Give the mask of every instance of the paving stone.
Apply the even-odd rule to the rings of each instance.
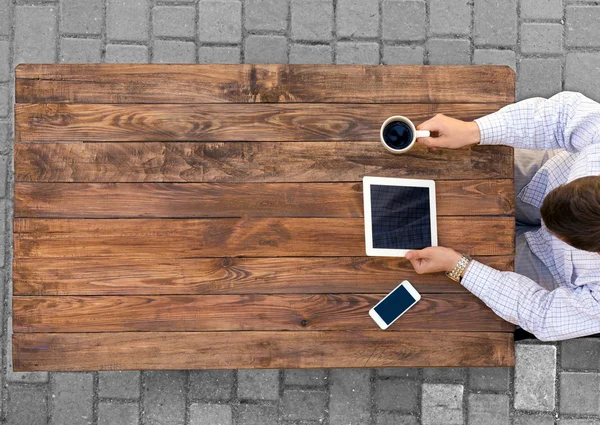
[[[558,54],[562,53],[563,32],[563,28],[561,24],[545,23],[523,23],[521,26],[521,40],[520,44],[522,53],[527,54]]]
[[[333,36],[333,0],[291,0],[291,36],[293,40],[318,41],[330,41]]]
[[[0,151],[5,151],[8,149],[10,142],[9,127],[8,122],[0,122]],[[3,293],[3,291],[0,291],[1,292]]]
[[[247,30],[255,30],[282,31],[287,29],[288,7],[288,1],[280,0],[245,0],[245,26]]]
[[[5,360],[7,381],[10,382],[33,383],[44,383],[48,382],[48,372],[13,372],[12,355],[12,318],[10,313],[7,318],[7,336],[5,339],[5,350],[6,356]],[[6,169],[6,156],[2,156],[0,159],[0,169]],[[9,287],[9,295],[10,293],[11,287]]]
[[[504,392],[509,391],[510,377],[510,368],[469,368],[469,386],[471,390],[482,391]]]
[[[563,7],[562,0],[521,0],[520,11],[520,15],[522,19],[562,19],[563,15]]]
[[[238,397],[242,399],[261,400],[277,400],[279,397],[279,377],[280,371],[264,369],[265,370],[238,370]]]
[[[429,55],[429,65],[468,65],[471,63],[470,54],[470,40],[450,39],[429,39],[427,43]]]
[[[411,413],[417,411],[419,402],[418,396],[421,385],[418,381],[402,379],[394,379],[390,380],[377,380],[375,384],[375,403],[377,408],[383,410],[394,410]]]
[[[50,425],[93,424],[93,375],[90,373],[52,373],[53,382],[51,389],[51,407],[52,411]]]
[[[514,419],[514,425],[555,425],[554,417],[550,415],[524,415],[522,416],[516,416]],[[564,421],[561,420],[560,424],[564,425]]]
[[[537,59],[531,58],[525,58],[520,61],[519,73],[517,75],[517,101],[532,97],[539,96],[547,98],[561,91],[562,83],[562,60],[558,58]]]
[[[23,63],[55,63],[56,53],[57,21],[57,6],[49,6],[15,6],[15,13],[14,57],[13,66]]]
[[[218,46],[203,46],[198,49],[198,62],[201,64],[217,63],[222,64],[236,64],[240,63],[241,54],[241,50],[239,46],[224,47]]]
[[[155,63],[196,63],[196,46],[194,42],[189,42],[174,40],[155,40],[153,46],[153,57],[152,61]]]
[[[0,118],[7,117],[9,113],[10,109],[10,95],[8,85],[4,84],[0,84]]]
[[[139,407],[137,403],[118,404],[112,403],[100,402],[98,405],[98,425],[138,425],[139,421]]]
[[[450,368],[437,367],[433,368],[423,368],[423,377],[426,381],[441,382],[460,382],[462,383],[465,379],[466,373],[466,369],[462,368]]]
[[[153,31],[155,36],[162,37],[184,37],[193,38],[195,34],[195,8],[187,6],[176,7],[168,6],[158,6],[153,9]]]
[[[140,395],[140,371],[99,371],[98,396],[103,398],[124,399],[138,399]]]
[[[423,65],[424,61],[424,48],[420,46],[394,46],[384,45],[383,50],[383,63],[387,65]]]
[[[288,369],[284,371],[284,381],[285,385],[314,386],[324,386],[328,383],[327,370],[323,369]]]
[[[376,417],[376,425],[420,425],[416,417],[409,415],[402,414],[397,412],[379,412]]]
[[[282,410],[281,410],[283,419],[288,420],[312,420],[323,421],[325,417],[328,399],[328,393],[316,390],[299,390],[285,389],[281,400]]]
[[[336,7],[336,32],[339,37],[377,37],[379,34],[379,0],[338,0]]]
[[[566,6],[566,16],[565,45],[569,47],[600,47],[600,42],[598,28],[598,23],[600,20],[600,7],[596,6],[586,6],[579,5],[575,6]]]
[[[560,414],[567,414],[596,415],[600,414],[600,374],[596,373],[570,372],[562,372],[560,375]]]
[[[185,391],[186,371],[152,371],[150,372],[144,372],[145,384],[144,388],[143,409],[145,411],[146,425],[183,425],[185,420],[185,410],[186,396]],[[193,409],[190,410],[190,419],[193,417],[192,413]]]
[[[561,365],[563,369],[584,370],[600,370],[600,338],[579,338],[561,342]]]
[[[370,381],[371,371],[368,369],[333,369],[331,372],[331,394],[329,404],[329,423],[332,425],[350,425],[354,424],[358,425],[368,423],[370,418],[371,392],[371,385]]]
[[[278,420],[278,410],[277,406],[260,405],[244,404],[238,405],[237,414],[237,418],[236,425],[255,425],[276,424]]]
[[[468,424],[475,424],[498,425],[510,425],[509,406],[509,396],[501,394],[470,394],[468,398]]]
[[[471,6],[470,2],[462,0],[430,0],[429,9],[429,17],[430,21],[429,30],[429,35],[470,35],[471,15]]]
[[[103,2],[100,0],[60,0],[60,32],[63,34],[67,33],[72,34],[99,34],[102,32],[103,20]]]
[[[98,39],[61,38],[60,55],[59,59],[61,63],[100,63],[102,60],[102,40]]]
[[[556,347],[552,345],[535,345],[515,344],[515,350],[516,362],[514,384],[515,389],[514,396],[514,407],[517,409],[533,411],[552,411],[555,407],[555,391],[556,361]]]
[[[198,38],[200,42],[223,43],[239,43],[242,38],[241,32],[242,22],[242,10],[240,1],[202,1],[199,8],[198,27]]]
[[[195,399],[226,401],[231,399],[233,393],[234,371],[230,370],[204,370],[200,371],[191,371],[189,378],[189,399]]]
[[[383,377],[396,377],[415,378],[415,379],[419,377],[419,368],[381,368],[376,370],[378,376]]]
[[[26,386],[19,386],[15,384],[8,384],[8,395],[7,418],[6,424],[11,425],[46,425],[48,416],[47,407],[47,398],[46,385]]]
[[[426,13],[425,2],[419,1],[410,1],[384,0],[382,4],[382,21],[383,39],[397,41],[420,41],[425,39],[426,33]]]
[[[189,420],[190,425],[233,425],[233,419],[231,406],[227,405],[211,404],[197,404],[197,403],[190,406]]]
[[[107,19],[106,28],[106,35],[109,40],[128,41],[147,41],[149,38],[149,17],[150,9],[149,0],[107,0],[106,19]]]
[[[600,69],[600,53],[568,53],[566,57],[566,64],[564,90],[581,92],[588,97],[595,99],[600,98],[600,87],[597,76]]]
[[[9,36],[11,29],[11,22],[10,18],[11,18],[10,8],[11,0],[0,0],[0,36]]]
[[[330,45],[307,45],[295,44],[291,46],[289,58],[289,63],[294,64],[331,64],[333,60],[333,51]]]
[[[487,1],[474,1],[474,19],[473,40],[476,45],[511,46],[515,45],[517,41],[517,9],[516,0],[491,0]]]
[[[137,45],[107,45],[106,50],[105,61],[108,63],[148,63],[148,47]]]
[[[336,45],[336,64],[379,64],[379,43],[361,42],[338,42]]]
[[[476,65],[505,65],[510,66],[516,73],[516,53],[512,50],[484,49],[474,49],[473,64]]]
[[[288,59],[287,46],[287,39],[283,36],[259,35],[251,35],[246,38],[245,42],[244,53],[245,63],[267,63],[282,64],[287,63]]]
[[[7,41],[0,41],[0,82],[8,82],[10,79],[10,43]]]
[[[424,383],[422,390],[422,425],[444,424],[445,425],[463,425],[463,411],[462,407],[463,401],[463,385],[441,384],[432,384]]]

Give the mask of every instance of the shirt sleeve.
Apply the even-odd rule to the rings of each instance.
[[[556,341],[594,334],[600,332],[600,306],[589,285],[581,286],[572,289],[563,287],[550,291],[544,288],[525,276],[512,272],[503,272],[499,271],[473,260],[466,271],[461,284],[479,298],[499,316],[507,321],[520,326],[543,341]]]
[[[578,92],[563,91],[547,99],[540,97],[529,98],[513,104],[508,105],[493,113],[475,120],[480,129],[480,144],[501,144],[524,149],[544,150],[563,149],[570,152],[578,152],[589,145],[600,143],[600,104]]]

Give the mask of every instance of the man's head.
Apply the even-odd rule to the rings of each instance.
[[[600,253],[600,177],[590,176],[577,179],[567,184],[557,187],[546,195],[541,208],[541,216],[548,229],[563,241],[578,249]]]

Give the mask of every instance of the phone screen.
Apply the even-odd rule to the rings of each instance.
[[[391,293],[374,308],[375,311],[388,326],[391,323],[411,306],[416,300],[407,290],[403,285],[401,285]]]

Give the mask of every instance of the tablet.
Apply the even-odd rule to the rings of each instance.
[[[370,256],[404,256],[410,250],[421,249],[431,246],[437,246],[437,232],[435,190],[435,181],[429,180],[372,177],[363,177],[363,184],[366,253]]]

